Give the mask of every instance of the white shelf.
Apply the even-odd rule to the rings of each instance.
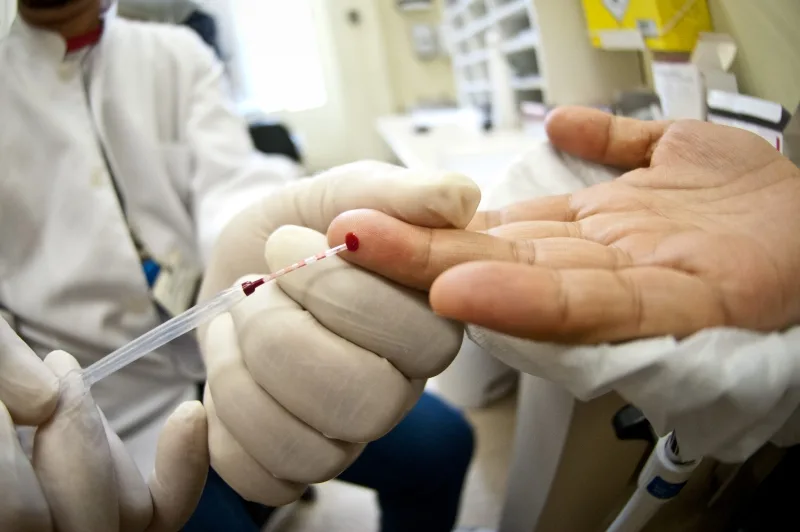
[[[408,12],[412,12],[427,11],[432,10],[433,6],[430,0],[421,0],[417,2],[413,2],[406,4],[399,5],[401,11]]]
[[[515,90],[541,90],[543,87],[543,80],[541,76],[537,75],[530,75],[522,77],[518,77],[512,80],[511,85]]]
[[[465,82],[463,88],[464,92],[469,94],[482,93],[487,93],[491,90],[490,85],[487,81],[475,81],[471,82]]]
[[[539,36],[537,31],[531,29],[521,33],[516,36],[510,38],[505,41],[502,46],[503,51],[507,54],[513,54],[518,52],[537,49],[539,45]]]
[[[528,10],[531,0],[515,0],[515,1],[503,4],[494,9],[493,16],[495,23],[503,21],[507,18],[519,15],[528,15]]]
[[[513,16],[528,16],[528,8],[530,0],[516,0],[514,1],[497,7],[471,22],[466,27],[454,30],[453,44],[457,44],[484,32],[491,27]],[[460,9],[464,9],[468,8],[472,1],[467,0]]]
[[[487,14],[482,18],[474,21],[460,31],[457,30],[453,40],[454,44],[457,44],[474,37],[484,32],[494,24],[491,16]]]
[[[458,3],[446,9],[448,18],[452,21],[457,17],[467,11],[473,0],[460,0]]]
[[[488,52],[485,50],[477,50],[468,54],[460,56],[453,60],[456,67],[462,68],[485,62],[488,60]]]
[[[491,100],[494,92],[489,82],[494,71],[492,47],[497,35],[500,56],[515,75],[509,83],[518,103],[528,100],[553,105],[592,105],[611,102],[620,91],[629,90],[640,86],[642,77],[640,59],[637,54],[617,53],[595,49],[586,37],[586,24],[583,3],[577,0],[448,0],[442,18],[452,60],[452,67],[461,106],[469,107],[487,98]],[[506,68],[498,64],[498,74]]]
[[[446,7],[445,23],[449,27],[453,66],[459,91],[459,99],[464,106],[474,105],[478,99],[491,99],[492,89],[489,79],[474,76],[474,68],[481,69],[488,65],[490,57],[489,41],[483,36],[490,30],[497,33],[501,40],[500,51],[523,72],[535,72],[534,68],[540,63],[539,54],[540,37],[533,12],[534,0],[512,0],[504,2],[500,0],[462,0]],[[521,76],[513,80],[513,89],[517,91],[540,90],[544,93],[546,88],[545,80],[538,76]]]

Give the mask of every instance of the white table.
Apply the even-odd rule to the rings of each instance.
[[[508,167],[533,143],[545,136],[543,127],[526,131],[499,131],[487,133],[469,123],[469,119],[450,111],[438,111],[419,115],[414,118],[407,116],[388,116],[379,119],[377,125],[378,131],[402,164],[411,169],[452,171],[466,175],[475,181],[485,194],[499,177],[503,176]],[[421,121],[431,124],[426,133],[415,133],[415,125]]]

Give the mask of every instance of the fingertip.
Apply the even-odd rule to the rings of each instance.
[[[427,242],[426,229],[411,225],[378,211],[364,209],[345,212],[333,220],[327,233],[329,246],[338,246],[345,242],[348,234],[355,234],[359,241],[358,251],[345,253],[341,255],[347,261],[377,273],[393,277],[393,272],[397,265],[409,264],[416,254],[422,243]]]
[[[81,369],[80,365],[73,356],[63,351],[54,351],[45,356],[44,363],[57,377],[63,377],[74,371]]]
[[[484,263],[478,262],[473,262],[457,265],[442,273],[433,283],[430,289],[429,299],[432,310],[439,316],[460,321],[468,321],[467,317],[473,312],[467,307],[470,303],[471,298],[464,296],[479,288],[474,285],[476,279],[481,280],[481,271]]]
[[[168,419],[162,431],[157,446],[155,468],[150,478],[149,485],[153,501],[154,515],[150,530],[176,530],[186,523],[199,502],[206,482],[210,461],[208,446],[208,425],[206,411],[202,404],[197,401],[190,401],[179,405]]]
[[[207,416],[205,408],[200,401],[187,401],[178,406],[173,413],[170,418],[172,422],[186,427],[192,432],[207,432]]]
[[[208,423],[205,407],[198,401],[188,401],[178,406],[169,417],[162,433],[162,437],[159,443],[159,450],[164,452],[168,455],[174,456],[181,455],[182,459],[195,462],[207,460],[208,447],[207,442]]]
[[[200,401],[191,401],[180,404],[173,413],[168,422],[176,433],[180,433],[186,445],[187,449],[192,455],[185,458],[198,465],[199,470],[209,462],[208,449],[208,422],[206,409]]]
[[[548,112],[545,118],[545,130],[548,135],[551,139],[553,135],[560,133],[565,123],[569,120],[571,115],[575,112],[575,106],[563,106],[561,107],[556,107]]]
[[[441,186],[439,189],[443,197],[441,199],[443,205],[452,205],[451,214],[448,219],[449,225],[455,228],[465,228],[470,222],[474,216],[478,208],[482,198],[482,193],[479,186],[471,179],[461,174],[449,172],[440,177]],[[447,212],[446,208],[441,211]]]
[[[602,111],[591,108],[576,106],[568,106],[555,109],[546,117],[545,128],[549,139],[553,146],[560,150],[581,158],[595,161],[602,156],[609,126],[612,116]]]
[[[374,242],[376,238],[380,239],[387,235],[391,235],[392,231],[407,225],[406,223],[391,217],[379,211],[367,209],[358,209],[345,212],[336,217],[330,225],[327,233],[329,245],[338,246],[345,242],[349,233],[355,234],[359,239],[360,243]]]
[[[362,220],[366,213],[378,211],[370,211],[366,209],[354,210],[344,212],[333,219],[327,230],[327,237],[329,246],[334,247],[346,243],[346,235],[350,233],[356,234],[359,238],[359,242],[364,234],[363,228],[361,226]]]

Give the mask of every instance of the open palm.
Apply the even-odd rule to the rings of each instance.
[[[417,228],[369,210],[347,213],[331,226],[331,240],[337,240],[339,232],[355,230],[362,236],[362,250],[349,259],[404,284],[430,290],[432,306],[445,316],[527,338],[578,343],[616,341],[667,334],[682,337],[707,327],[725,325],[765,331],[780,329],[800,321],[800,288],[793,278],[800,267],[800,170],[760,138],[741,130],[699,122],[658,123],[619,119],[589,109],[565,108],[555,112],[548,121],[548,133],[555,147],[585,159],[630,170],[619,179],[571,194],[519,203],[500,211],[478,213],[468,231]]]

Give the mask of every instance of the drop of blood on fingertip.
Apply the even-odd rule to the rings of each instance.
[[[360,245],[359,238],[355,234],[351,232],[346,234],[345,239],[345,243],[349,251],[354,252],[358,250]]]

